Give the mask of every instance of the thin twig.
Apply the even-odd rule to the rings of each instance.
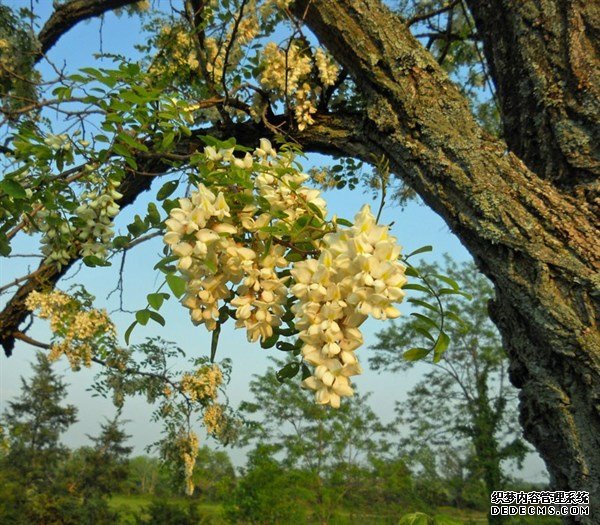
[[[443,13],[455,7],[461,0],[454,0],[448,4],[437,9],[424,14],[415,16],[408,20],[407,19],[406,25],[409,27],[421,21],[429,19],[435,16]]]

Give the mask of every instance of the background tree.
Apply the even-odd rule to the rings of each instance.
[[[110,509],[107,499],[111,496],[124,490],[129,471],[129,456],[133,448],[126,445],[126,441],[129,437],[122,428],[118,416],[101,424],[100,434],[96,437],[88,436],[94,445],[87,447],[82,447],[73,453],[66,468],[66,475],[70,480],[71,489],[81,500],[81,508],[80,518],[81,522],[104,524],[113,524],[118,521],[118,514]]]
[[[44,354],[36,353],[36,360],[32,366],[33,376],[28,380],[22,379],[21,394],[16,400],[8,401],[6,410],[2,418],[6,429],[8,450],[1,460],[3,481],[0,514],[13,523],[76,523],[77,500],[70,489],[68,481],[63,474],[63,463],[68,456],[68,451],[60,442],[60,437],[76,420],[77,409],[72,405],[65,405],[64,400],[67,394],[65,383],[56,375]]]
[[[134,456],[129,462],[129,469],[128,478],[126,486],[126,492],[131,494],[150,495],[161,497],[169,495],[175,490],[174,483],[168,471],[162,464],[159,458],[147,456]]]
[[[373,161],[373,157],[387,157],[391,170],[441,215],[473,255],[479,268],[492,280],[496,291],[491,311],[500,328],[511,364],[511,380],[521,391],[521,418],[526,434],[546,460],[554,488],[589,490],[593,506],[599,505],[600,456],[598,452],[600,383],[597,274],[599,265],[597,205],[599,87],[597,41],[598,2],[559,0],[492,3],[482,0],[428,4],[403,1],[406,12],[394,13],[379,0],[303,0],[260,11],[245,1],[209,5],[191,0],[165,15],[172,29],[161,34],[158,22],[145,50],[158,50],[144,65],[163,81],[159,91],[178,94],[200,104],[198,118],[181,132],[154,123],[136,126],[153,103],[139,85],[125,110],[114,105],[110,96],[101,97],[109,106],[78,109],[76,119],[95,114],[111,115],[114,124],[105,126],[109,143],[125,128],[114,155],[84,150],[91,165],[121,169],[123,196],[117,200],[123,208],[149,187],[151,178],[188,165],[189,155],[203,145],[198,135],[231,136],[250,146],[276,131],[312,151]],[[36,166],[13,168],[3,186],[2,253],[8,253],[11,239],[25,227],[21,217],[43,202],[69,208],[68,187],[79,179],[59,176],[65,164],[75,170],[73,154],[54,141],[54,154],[35,131],[38,113],[92,100],[72,91],[72,79],[60,74],[57,85],[38,84],[39,92],[60,88],[52,97],[28,100],[25,107],[3,104],[8,139],[7,152]],[[265,37],[286,21],[290,37],[279,49],[289,61],[295,42],[308,43],[302,32],[304,23],[342,68],[339,82],[306,77],[310,95],[301,83],[289,92],[289,77],[277,88],[278,78],[264,78],[263,55],[252,57],[243,48],[253,36]],[[473,115],[468,100],[440,66],[469,49],[483,55],[493,84],[505,142],[487,133]],[[23,302],[31,290],[55,284],[81,254],[61,250],[62,265],[42,263],[35,276],[22,276],[0,317],[1,343],[9,355],[17,339],[28,338],[19,328],[28,314]],[[59,38],[80,21],[126,5],[149,6],[133,1],[71,0],[60,4],[35,36],[33,62],[42,60]],[[19,57],[17,38],[24,37],[13,17],[3,15],[3,56]],[[11,81],[1,80],[4,97],[20,96],[15,78],[30,78],[30,62],[5,63]],[[18,179],[31,177],[41,193],[32,201]],[[269,12],[250,33],[244,17]],[[123,66],[121,78],[143,75],[139,67]],[[145,235],[153,221],[140,219],[136,232]],[[412,36],[425,25],[433,28],[420,42]],[[197,55],[183,55],[181,41],[195,49]],[[15,135],[19,119],[31,125]],[[474,41],[475,47],[459,46],[464,41]],[[460,67],[453,72],[460,81]]]
[[[445,457],[445,465],[456,473],[454,477],[459,489],[457,496],[461,499],[460,491],[469,476],[484,481],[487,502],[493,490],[503,490],[507,477],[503,463],[512,460],[521,463],[528,449],[522,440],[516,412],[516,391],[508,382],[507,375],[508,361],[501,344],[498,332],[489,319],[486,308],[492,294],[490,283],[480,274],[472,263],[456,263],[447,257],[443,270],[433,265],[420,270],[435,282],[440,272],[461,284],[461,290],[471,296],[452,295],[447,301],[447,317],[443,320],[417,299],[414,303],[416,312],[376,334],[378,338],[370,364],[375,370],[406,371],[414,368],[415,360],[402,359],[402,353],[414,343],[414,332],[421,333],[425,344],[431,325],[443,322],[452,342],[440,361],[430,365],[430,369],[409,393],[406,401],[397,402],[398,424],[409,426],[409,435],[401,446],[411,449],[428,448],[434,456]],[[488,515],[491,524],[503,522],[503,517]],[[465,466],[470,475],[465,477]]]
[[[388,438],[391,427],[382,424],[367,402],[368,396],[357,395],[337,410],[329,410],[314,403],[309,392],[298,388],[288,381],[281,384],[278,380],[274,369],[270,368],[265,375],[255,378],[249,387],[254,400],[240,404],[240,411],[247,418],[242,443],[258,443],[258,447],[254,452],[242,485],[249,483],[254,484],[259,491],[269,490],[249,481],[249,472],[259,476],[257,467],[267,467],[280,473],[286,470],[293,472],[297,482],[310,494],[316,517],[321,523],[331,519],[332,512],[344,501],[351,501],[353,493],[358,494],[369,482],[363,469],[367,466],[369,458],[383,455],[389,448]],[[275,361],[276,366],[284,365],[282,361]]]
[[[226,502],[230,497],[236,485],[236,478],[235,469],[227,452],[220,450],[214,450],[205,445],[199,449],[196,461],[196,465],[194,477],[194,481],[197,488],[197,494],[203,501],[214,502]]]
[[[323,504],[315,494],[314,479],[312,473],[295,468],[282,465],[274,456],[277,451],[277,446],[266,444],[259,444],[247,455],[247,463],[241,474],[236,488],[226,508],[228,518],[231,523],[254,523],[258,524],[277,523],[307,523],[312,519],[318,521],[322,520]],[[312,512],[317,504],[321,504],[316,517]]]

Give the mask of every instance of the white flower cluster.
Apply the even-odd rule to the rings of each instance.
[[[210,188],[201,184],[170,213],[164,239],[178,259],[177,265],[186,280],[186,292],[181,302],[189,309],[193,322],[214,331],[221,317],[232,312],[220,308],[226,302],[235,308],[236,327],[245,328],[250,341],[268,341],[282,323],[290,291],[298,300],[291,309],[302,346],[302,358],[315,367],[313,375],[303,382],[303,386],[316,390],[317,403],[339,407],[341,397],[353,395],[349,378],[362,372],[355,353],[363,342],[360,326],[369,315],[377,319],[395,318],[400,314],[394,305],[404,298],[405,268],[398,260],[400,248],[386,226],[378,226],[369,206],[365,206],[356,216],[354,227],[331,229],[322,219],[326,214],[326,205],[319,191],[304,186],[308,176],[294,168],[294,155],[289,151],[278,154],[267,139],[261,139],[259,148],[243,157],[236,156],[234,149],[205,148],[204,154],[209,172],[218,174]],[[301,233],[310,228],[315,230],[310,250],[297,252],[296,241],[306,249]],[[305,253],[304,260],[291,264],[287,257]],[[245,180],[239,179],[240,171],[246,174]]]
[[[310,55],[302,50],[299,45],[293,43],[287,51],[282,50],[275,43],[271,42],[264,47],[262,60],[264,68],[259,82],[266,88],[272,90],[279,96],[292,97],[295,115],[299,130],[304,130],[306,126],[315,123],[311,115],[317,111],[314,100],[319,91],[312,90],[307,81],[313,69],[313,62]]]
[[[68,263],[71,258],[72,241],[74,228],[69,222],[63,220],[57,212],[43,209],[36,213],[35,220],[28,229],[28,233],[33,233],[38,230],[43,233],[41,241],[42,246],[40,251],[46,256],[45,262],[49,264],[55,264],[60,266]]]
[[[246,171],[254,187],[250,189],[228,188],[224,187],[216,194],[201,183],[189,198],[179,199],[180,207],[172,210],[166,224],[167,230],[164,241],[178,258],[178,268],[186,280],[186,292],[181,302],[189,309],[194,324],[204,324],[208,330],[214,330],[218,324],[220,303],[227,299],[236,309],[236,326],[246,328],[249,341],[265,340],[273,335],[275,327],[280,325],[288,292],[285,284],[287,277],[280,277],[277,272],[290,265],[284,256],[286,248],[270,241],[270,234],[263,230],[267,227],[276,227],[281,221],[290,223],[304,214],[313,214],[308,204],[319,207],[325,215],[325,204],[317,191],[301,186],[308,176],[288,169],[294,158],[291,153],[278,155],[268,140],[261,139],[259,148],[241,158],[235,157],[232,149],[205,148],[205,156],[211,168],[225,170],[235,167]],[[226,195],[236,195],[232,190],[243,193],[249,202],[232,214]],[[258,205],[257,198],[269,203],[268,209]]]
[[[101,191],[94,190],[83,194],[82,198],[83,202],[74,212],[83,224],[77,229],[77,239],[80,243],[80,253],[82,257],[94,255],[103,259],[107,254],[107,246],[110,242],[114,234],[113,225],[113,219],[119,212],[120,206],[115,202],[123,196],[118,190],[119,182],[109,179],[105,188]]]
[[[261,75],[261,83],[265,88],[274,90],[280,93],[291,95],[297,88],[301,80],[311,73],[312,69],[312,64],[310,56],[306,53],[303,53],[299,45],[293,43],[287,52],[279,48],[277,44],[273,42],[269,42],[265,47],[263,51],[263,56],[264,70]]]
[[[119,206],[115,201],[121,198],[122,194],[117,191],[120,182],[109,180],[102,191],[97,190],[87,191],[81,195],[82,204],[75,209],[75,221],[66,221],[57,212],[43,209],[36,214],[35,228],[31,228],[32,232],[36,230],[43,232],[41,252],[46,256],[46,262],[61,265],[67,264],[74,254],[74,250],[78,248],[78,252],[82,257],[94,255],[103,259],[107,254],[107,246],[114,234],[113,225],[113,219],[119,212]]]
[[[299,337],[303,342],[302,353],[305,360],[315,366],[314,375],[304,380],[303,385],[316,391],[316,403],[339,407],[341,397],[353,395],[348,377],[362,373],[355,352],[364,341],[359,327],[369,315],[377,319],[397,318],[399,311],[392,305],[403,300],[404,294],[402,287],[406,283],[405,268],[398,260],[400,248],[386,226],[378,226],[369,206],[364,206],[356,216],[354,227],[325,235],[319,258],[296,263],[291,271],[296,284],[290,290],[300,300],[294,306]]]
[[[68,151],[71,147],[71,143],[67,134],[62,134],[58,135],[50,134],[44,140],[45,144],[49,146],[52,150],[56,151],[63,150]]]
[[[324,86],[330,86],[334,85],[338,77],[339,69],[337,65],[330,56],[327,55],[321,48],[317,48],[315,52],[315,61],[320,79]]]

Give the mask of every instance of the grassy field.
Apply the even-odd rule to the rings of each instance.
[[[435,517],[435,525],[487,525],[488,521],[485,513],[478,511],[448,507],[442,507],[431,513]],[[120,495],[113,497],[110,501],[111,508],[121,513],[121,520],[120,525],[135,525],[135,515],[143,513],[145,508],[149,506],[153,500],[153,496]],[[379,525],[396,524],[400,517],[383,516],[372,513],[368,513],[345,511],[337,511],[330,521],[331,525]],[[198,525],[222,525],[227,523],[223,506],[216,504],[200,503],[199,508],[202,517]],[[541,517],[518,517],[507,519],[507,525],[561,525],[559,518]],[[186,506],[188,501],[184,498],[169,498],[167,502]]]
[[[112,509],[120,512],[121,516],[121,525],[129,525],[135,523],[135,516],[144,513],[145,508],[147,508],[155,498],[153,496],[131,495],[119,495],[111,498],[109,504]],[[224,516],[224,510],[222,506],[217,504],[207,504],[203,503],[198,506],[202,516],[202,520],[198,523],[205,525],[211,524],[215,525],[225,523]],[[183,507],[187,505],[188,501],[184,498],[179,498],[169,497],[168,502],[172,504],[174,503],[179,504]]]

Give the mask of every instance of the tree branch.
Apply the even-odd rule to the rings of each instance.
[[[71,0],[57,5],[54,11],[43,27],[38,35],[38,40],[40,43],[40,51],[36,58],[36,62],[40,60],[57,42],[60,38],[76,25],[80,22],[95,17],[100,16],[109,11],[137,3],[140,0]]]
[[[306,151],[337,155],[351,155],[369,161],[370,153],[361,142],[360,134],[362,117],[354,114],[341,114],[337,115],[315,115],[315,124],[300,132],[286,136],[286,139],[303,145]],[[80,258],[76,257],[61,268],[42,262],[36,271],[17,290],[0,313],[0,344],[7,356],[11,356],[15,341],[14,333],[18,332],[21,324],[29,314],[24,302],[31,291],[53,287]],[[256,148],[261,137],[274,138],[272,127],[250,121],[231,126],[198,129],[191,136],[179,142],[175,153],[183,158],[188,158],[191,153],[202,148],[204,144],[199,136],[208,134],[220,139],[235,138],[239,144]],[[123,196],[118,202],[121,210],[136,200],[137,196],[150,188],[154,177],[140,176],[128,171],[119,189]],[[166,172],[173,167],[165,158],[158,155],[144,158],[140,157],[136,159],[142,172],[159,175]],[[285,116],[276,116],[272,123],[275,127],[285,120]]]

